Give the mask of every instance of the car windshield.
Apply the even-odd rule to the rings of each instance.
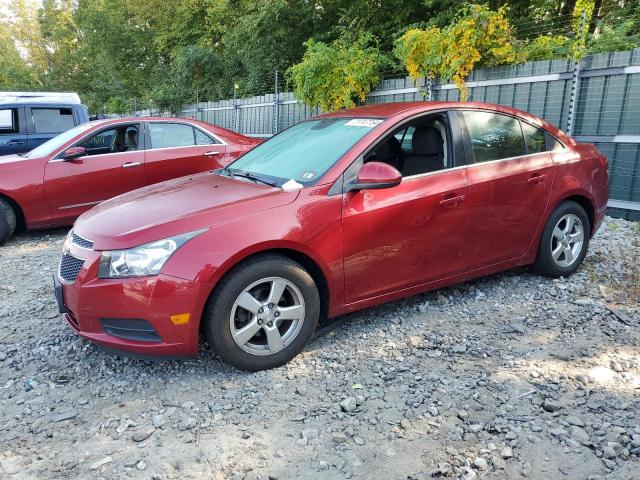
[[[292,180],[303,185],[314,183],[331,167],[359,140],[384,120],[367,118],[330,118],[304,121],[284,131],[246,153],[225,170],[233,174],[247,173],[254,177],[266,178],[279,185]]]
[[[30,158],[43,157],[48,155],[67,142],[76,136],[92,127],[93,125],[89,123],[85,123],[70,129],[54,137],[24,155],[26,157]]]

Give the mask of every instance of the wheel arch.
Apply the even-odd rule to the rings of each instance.
[[[548,219],[558,206],[567,201],[574,201],[583,207],[589,219],[590,225],[590,237],[592,237],[594,233],[595,223],[595,203],[589,193],[580,191],[568,194],[557,201],[549,211],[546,219],[548,222]]]
[[[229,274],[236,267],[248,261],[265,255],[274,254],[286,257],[300,264],[311,276],[317,287],[321,302],[320,318],[324,319],[328,317],[331,298],[331,291],[329,285],[327,270],[310,254],[292,246],[274,246],[265,246],[261,249],[241,252],[235,256],[223,265],[218,268],[212,280],[213,286],[208,298],[210,299],[223,278]],[[203,322],[200,322],[200,329],[202,332]]]

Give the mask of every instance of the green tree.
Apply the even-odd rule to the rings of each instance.
[[[578,57],[585,54],[637,47],[637,36],[640,32],[640,3],[636,0],[488,0],[481,6],[474,0],[459,14],[461,2],[454,0],[163,0],[41,0],[36,9],[32,0],[12,0],[9,4],[10,15],[0,20],[0,76],[1,88],[68,90],[79,92],[92,111],[125,111],[135,106],[179,110],[181,103],[202,99],[217,99],[266,93],[273,91],[274,69],[282,72],[303,62],[303,55],[316,54],[316,61],[350,63],[335,51],[374,54],[376,67],[366,64],[358,71],[353,64],[351,76],[339,68],[335,70],[336,82],[342,88],[337,97],[359,99],[374,74],[401,75],[409,66],[406,61],[411,57],[413,73],[423,76],[441,75],[454,80],[464,89],[464,79],[470,68],[540,59]],[[377,39],[362,46],[358,32],[370,32]],[[401,62],[384,62],[384,56],[392,57],[395,50]],[[303,84],[311,88],[312,80],[298,78],[298,89]],[[585,36],[582,35],[582,12],[586,7]],[[356,84],[345,87],[339,82],[350,77]],[[323,89],[321,81],[315,88]]]
[[[34,71],[26,63],[21,57],[13,42],[10,32],[5,25],[0,24],[0,44],[4,45],[0,52],[0,90],[20,91],[37,89],[40,85]]]
[[[131,6],[134,2],[115,0],[79,0],[75,17],[82,32],[82,42],[79,52],[83,67],[81,82],[85,85],[84,96],[94,109],[101,110],[108,101],[115,97],[125,102],[137,97],[140,108],[151,102],[153,89],[164,76],[159,73],[159,65],[162,61],[158,54],[153,41],[155,33],[148,23],[140,22]]]
[[[275,70],[283,72],[292,65],[300,61],[305,51],[304,42],[316,33],[316,22],[320,20],[313,3],[305,0],[270,0],[262,2],[252,2],[253,6],[244,12],[238,8],[240,15],[223,35],[222,44],[226,73],[239,87],[238,95],[266,93],[273,90]]]

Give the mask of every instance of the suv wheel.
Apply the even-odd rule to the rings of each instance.
[[[557,207],[548,220],[541,237],[537,257],[534,266],[537,272],[543,275],[555,278],[570,275],[575,272],[582,262],[587,251],[591,228],[589,219],[583,207],[578,203],[571,201],[566,201]]]
[[[204,332],[207,340],[225,362],[243,370],[256,371],[280,366],[295,357],[308,342],[316,328],[320,311],[320,302],[317,288],[311,276],[301,265],[281,255],[267,255],[239,264],[223,279],[215,290],[208,304],[204,317]]]

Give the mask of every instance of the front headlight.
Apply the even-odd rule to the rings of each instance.
[[[163,266],[173,253],[188,241],[206,230],[187,233],[156,241],[127,250],[103,251],[100,259],[98,278],[122,278],[147,276],[159,274]]]

